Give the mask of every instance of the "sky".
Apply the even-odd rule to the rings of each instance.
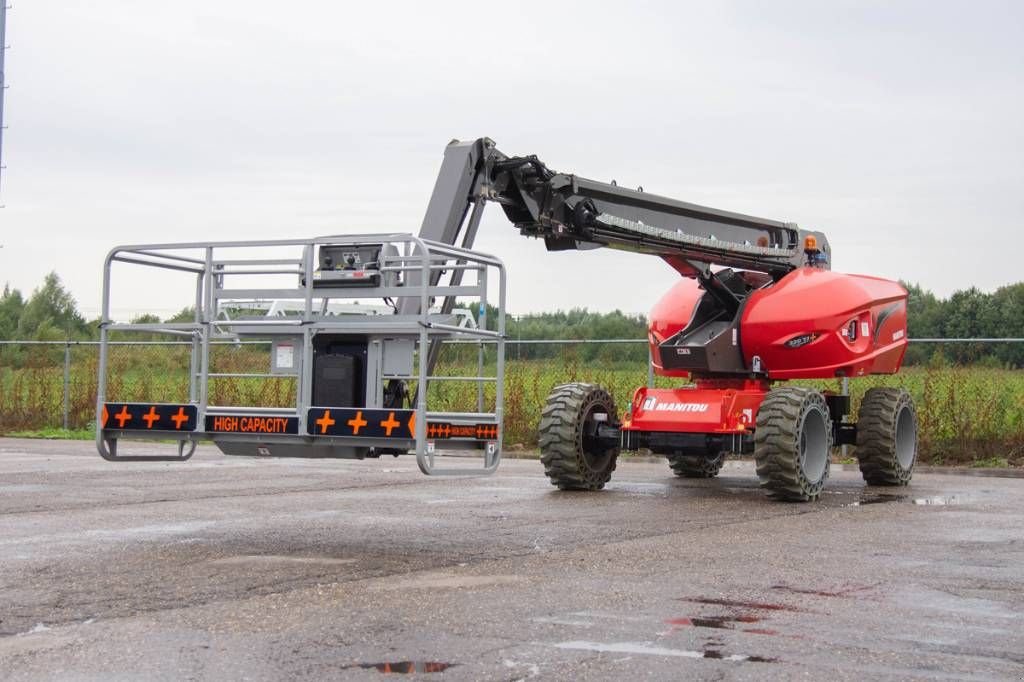
[[[508,155],[537,154],[549,167],[714,207],[787,221],[826,232],[833,250],[833,269],[916,282],[942,296],[973,285],[987,291],[1024,278],[1017,238],[1024,221],[1024,2],[636,2],[396,3],[108,0],[15,2],[7,26],[5,166],[0,195],[0,280],[29,293],[51,269],[57,271],[89,318],[98,315],[103,257],[114,244],[275,238],[383,231],[417,232],[448,140],[488,136]],[[492,205],[475,247],[503,258],[510,272],[509,311],[518,314],[575,307],[645,313],[679,276],[659,259],[608,250],[552,253],[520,236]],[[190,288],[126,271],[114,317],[149,311],[168,316],[189,302]]]

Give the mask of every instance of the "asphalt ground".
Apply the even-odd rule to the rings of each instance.
[[[717,480],[677,480],[665,463],[623,463],[602,493],[560,493],[549,485],[536,460],[506,460],[495,477],[442,479],[420,475],[412,458],[354,461],[229,458],[203,446],[189,463],[105,463],[88,443],[0,440],[0,677],[7,679],[378,679],[389,671],[427,679],[475,680],[560,679],[1024,679],[1024,479],[921,474],[905,489],[865,488],[856,469],[835,467],[827,491],[817,504],[786,504],[765,499],[748,462],[730,462]],[[135,445],[150,452],[171,446]]]

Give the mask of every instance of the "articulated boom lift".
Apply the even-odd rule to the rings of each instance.
[[[474,209],[466,237],[471,243],[483,201],[496,201],[523,235],[542,238],[550,251],[607,247],[659,256],[684,276],[651,310],[649,338],[655,373],[689,379],[691,384],[674,389],[639,388],[621,418],[610,395],[597,385],[571,384],[556,387],[547,402],[540,425],[542,459],[551,482],[563,489],[601,489],[611,476],[619,449],[645,448],[666,455],[675,473],[689,478],[717,475],[727,453],[754,453],[762,485],[776,497],[800,501],[817,498],[828,475],[831,446],[855,443],[863,476],[870,484],[903,485],[909,481],[916,456],[916,416],[909,395],[901,389],[870,389],[854,422],[847,422],[849,397],[800,387],[772,385],[782,379],[825,379],[897,372],[906,348],[906,292],[898,283],[871,277],[830,272],[830,247],[823,233],[800,229],[794,224],[713,209],[550,170],[534,156],[506,157],[487,139],[449,145],[428,211],[428,224],[458,225],[468,210]]]
[[[411,379],[421,388],[432,381],[442,342],[460,334],[448,320],[458,295],[486,295],[486,286],[463,286],[463,272],[494,266],[505,276],[499,260],[471,251],[486,203],[495,202],[523,235],[543,239],[548,251],[581,250],[605,247],[659,256],[683,276],[650,311],[649,341],[654,372],[690,381],[675,389],[639,388],[622,415],[607,391],[590,383],[555,386],[540,421],[541,458],[551,482],[563,489],[600,490],[610,478],[620,449],[646,448],[666,456],[677,476],[708,477],[718,474],[727,453],[753,453],[762,485],[776,498],[805,501],[817,498],[827,477],[832,445],[855,443],[862,473],[869,484],[904,485],[910,480],[917,450],[916,417],[909,395],[901,389],[870,389],[855,421],[848,421],[849,397],[815,389],[775,384],[784,379],[828,379],[897,372],[906,348],[906,292],[898,283],[873,277],[831,273],[829,244],[823,233],[800,229],[794,224],[713,209],[550,170],[534,156],[508,157],[483,138],[448,145],[419,235],[360,237],[358,244],[374,243],[375,252],[360,254],[347,236],[306,241],[301,290],[292,296],[307,300],[302,330],[241,329],[264,338],[289,332],[299,352],[297,413],[280,411],[297,423],[285,449],[273,443],[275,434],[217,434],[209,418],[225,408],[210,407],[200,386],[192,390],[197,427],[182,443],[209,436],[228,453],[317,454],[358,457],[415,450],[424,472],[433,473],[434,436],[447,426],[477,437],[452,442],[487,449],[486,471],[494,471],[500,452],[503,311],[499,308],[497,397],[494,411],[461,415],[434,413],[427,408],[425,390],[412,390],[415,410],[401,403]],[[316,314],[314,303],[349,294],[358,285],[364,299],[379,295],[395,298],[395,320],[383,330],[379,319],[354,326]],[[402,440],[362,439],[345,429],[317,432],[327,410],[348,416],[362,409],[390,411],[408,421]],[[215,329],[202,302],[227,295],[216,288],[233,263],[216,261],[209,253],[194,266],[198,276],[196,323],[186,331],[193,335],[198,366]],[[108,458],[117,435],[138,435],[110,427],[109,411],[132,406],[104,402],[104,371],[101,366],[99,447]],[[312,392],[326,384],[323,356],[356,356],[333,373],[342,389]],[[158,247],[120,247],[108,259],[107,288],[110,260],[149,261]],[[387,373],[380,364],[387,357],[404,371]],[[110,324],[104,310],[104,331],[139,327]],[[209,252],[221,245],[190,245]],[[313,269],[313,250],[318,248],[319,268]],[[378,343],[384,351],[365,354]]]

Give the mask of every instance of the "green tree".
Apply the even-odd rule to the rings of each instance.
[[[1024,338],[1024,282],[998,288],[991,296],[991,304],[988,314],[989,327],[985,330],[986,336],[997,337]],[[1024,367],[1024,343],[993,344],[993,352],[1002,363],[1017,367]]]
[[[582,308],[565,311],[531,314],[507,319],[506,335],[510,341],[547,339],[560,340],[642,339],[646,337],[646,320],[644,316],[615,311],[608,313],[595,313]],[[553,358],[560,357],[571,350],[574,357],[584,361],[613,359],[624,360],[641,360],[647,357],[646,346],[640,343],[619,345],[585,344],[574,346],[527,344],[515,344],[511,352],[512,357],[528,359],[533,358]]]
[[[937,338],[943,336],[944,302],[936,297],[931,291],[923,289],[920,285],[904,282],[900,282],[908,291],[907,315],[908,319],[908,337],[913,338]],[[942,346],[936,347],[932,344],[910,344],[905,359],[905,364],[923,364],[929,361],[934,353],[942,354]]]
[[[15,338],[19,320],[25,305],[24,300],[20,292],[16,289],[11,289],[9,285],[5,285],[2,297],[0,297],[0,339],[7,340],[11,340]]]
[[[957,291],[945,302],[944,318],[942,326],[942,336],[946,338],[965,338],[983,336],[986,323],[991,324],[993,314],[991,296],[982,292],[975,287],[969,289]],[[991,350],[985,344],[975,343],[959,343],[949,345],[949,351],[953,359],[961,364],[975,362]]]
[[[187,306],[174,315],[163,321],[167,323],[190,323],[194,321],[195,317],[195,308],[192,306]]]
[[[56,340],[89,338],[89,332],[85,320],[78,311],[74,298],[64,287],[56,273],[52,272],[46,276],[42,286],[35,290],[21,311],[16,330],[17,338],[27,340]]]

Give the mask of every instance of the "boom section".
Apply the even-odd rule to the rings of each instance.
[[[674,263],[690,261],[765,272],[776,278],[808,262],[803,242],[808,234],[794,224],[715,209],[573,175],[552,172],[533,157],[507,160],[497,164],[493,182],[495,198],[503,207],[507,216],[524,235],[543,238],[549,250],[581,249],[607,247],[662,256]],[[827,255],[827,243],[822,233],[813,233],[818,248]]]
[[[421,237],[454,244],[469,207],[488,201],[499,203],[510,221],[524,235],[543,239],[549,251],[607,247],[663,257],[684,275],[700,278],[710,264],[768,273],[774,280],[807,263],[827,269],[830,258],[829,244],[823,233],[802,230],[794,223],[757,217],[698,205],[575,175],[552,171],[535,156],[509,157],[499,151],[488,137],[469,142],[453,141],[448,148],[421,231]],[[811,253],[805,248],[807,236],[813,236],[815,248]],[[476,225],[472,223],[464,238],[473,239]]]

